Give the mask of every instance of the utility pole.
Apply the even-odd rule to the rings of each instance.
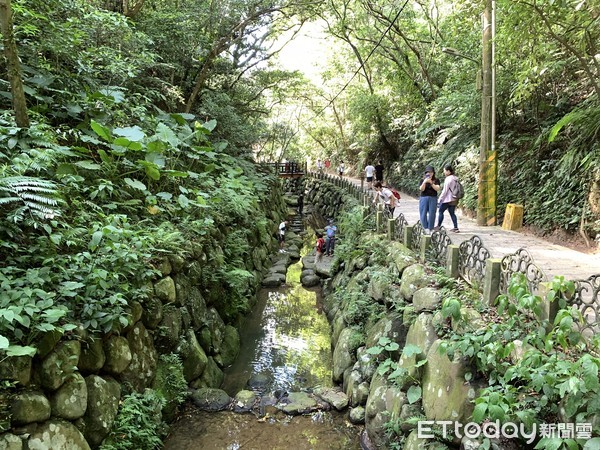
[[[495,110],[495,66],[494,55],[495,13],[495,0],[485,0],[485,8],[482,18],[482,94],[480,147],[478,191],[477,214],[477,224],[481,226],[489,226],[496,225],[497,173],[497,156],[495,146],[496,121]]]

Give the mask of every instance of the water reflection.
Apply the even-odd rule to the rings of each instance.
[[[302,267],[300,262],[288,268],[286,286],[278,289],[263,289],[259,292],[257,305],[240,330],[241,346],[240,354],[235,363],[226,371],[223,389],[232,396],[245,387],[252,373],[266,375],[270,381],[265,391],[280,389],[295,391],[319,385],[331,386],[332,359],[330,344],[330,331],[328,322],[320,307],[320,290],[309,290],[302,287],[299,282]]]

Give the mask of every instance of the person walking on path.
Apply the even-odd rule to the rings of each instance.
[[[339,166],[338,169],[338,173],[341,179],[342,176],[343,177],[345,169],[345,166],[343,161],[342,161]]]
[[[380,199],[383,201],[385,208],[389,213],[391,218],[393,216],[396,205],[396,198],[393,193],[392,190],[387,187],[383,187],[382,183],[379,181],[374,182],[374,187],[376,191],[373,202],[375,205]]]
[[[317,169],[318,172],[321,173],[323,172],[323,164],[321,160],[322,159],[317,159],[316,165]]]
[[[284,249],[285,241],[285,235],[288,222],[289,221],[285,220],[280,223],[278,230],[278,237],[280,248],[279,252],[282,253],[287,253]]]
[[[322,259],[324,252],[325,252],[326,244],[322,233],[318,232],[316,232],[317,241],[316,244],[316,254],[315,261],[319,263]]]
[[[383,176],[384,168],[383,163],[384,162],[380,161],[379,162],[375,167],[375,181],[383,182]]]
[[[298,197],[297,204],[297,210],[300,215],[304,214],[303,213],[304,201],[304,192],[301,192]]]
[[[419,203],[419,211],[421,224],[425,234],[431,234],[435,225],[435,220],[437,205],[437,195],[441,188],[440,185],[440,180],[435,177],[435,171],[433,166],[428,165],[425,169],[424,177],[419,188],[421,192]]]
[[[455,211],[458,201],[455,195],[458,188],[458,179],[454,174],[454,169],[449,165],[445,165],[444,170],[445,178],[442,191],[439,197],[438,203],[439,207],[439,211],[437,227],[433,228],[436,230],[440,228],[443,222],[444,217],[444,213],[447,209],[450,215],[454,228],[450,231],[457,233],[459,232]]]
[[[338,228],[333,224],[333,220],[329,218],[328,224],[325,228],[326,235],[325,256],[334,256],[335,240],[335,234]]]
[[[367,184],[369,190],[372,189],[374,172],[375,172],[375,168],[373,165],[369,164],[365,167],[365,173]]]

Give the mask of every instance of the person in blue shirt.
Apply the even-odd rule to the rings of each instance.
[[[326,235],[326,239],[325,256],[333,256],[334,252],[335,242],[335,234],[338,228],[333,224],[333,220],[329,218],[328,224],[325,228]]]

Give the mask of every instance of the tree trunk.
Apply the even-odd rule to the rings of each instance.
[[[29,128],[29,120],[20,67],[16,44],[14,39],[13,30],[11,0],[0,0],[0,30],[3,36],[4,52],[7,61],[8,75],[11,88],[13,109],[15,111],[16,125],[22,128]]]

